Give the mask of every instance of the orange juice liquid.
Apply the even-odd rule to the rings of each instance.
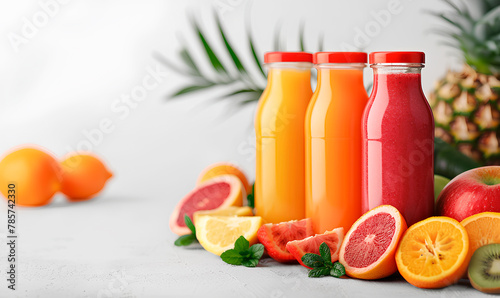
[[[255,204],[256,214],[263,217],[266,222],[271,223],[300,219],[305,218],[305,147],[304,124],[306,110],[312,94],[310,79],[310,69],[313,65],[309,63],[276,63],[276,68],[271,63],[268,78],[268,84],[259,101],[255,120],[256,138],[256,165]]]
[[[362,143],[361,128],[363,111],[368,100],[368,96],[363,85],[363,64],[358,64],[353,68],[318,67],[318,84],[308,109],[305,122],[306,140],[306,216],[312,219],[315,233],[323,233],[327,230],[342,227],[347,231],[356,220],[361,216],[362,174]]]

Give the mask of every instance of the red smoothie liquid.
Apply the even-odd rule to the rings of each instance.
[[[363,125],[363,191],[362,212],[364,213],[377,206],[386,204],[394,206],[401,212],[409,226],[432,215],[434,206],[433,156],[434,144],[434,122],[431,109],[421,89],[421,78],[420,71],[414,72],[409,72],[379,69],[375,69],[374,89],[364,114]]]

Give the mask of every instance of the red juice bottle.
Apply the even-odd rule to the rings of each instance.
[[[369,60],[374,72],[374,81],[373,90],[364,113],[362,126],[363,132],[363,177],[362,212],[364,213],[377,206],[386,204],[394,206],[401,212],[409,226],[432,215],[434,207],[434,177],[433,162],[434,140],[434,122],[431,109],[423,93],[421,86],[421,70],[425,61],[425,54],[421,52],[375,52],[370,54]]]

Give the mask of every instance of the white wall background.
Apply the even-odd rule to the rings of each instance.
[[[166,96],[190,80],[169,71],[157,87],[125,117],[112,109],[113,103],[142,83],[148,67],[153,68],[160,64],[153,57],[153,52],[159,52],[174,62],[178,60],[177,52],[180,48],[177,36],[182,36],[197,55],[195,59],[201,63],[205,60],[187,19],[188,11],[203,24],[204,32],[217,41],[216,51],[220,54],[224,51],[213,20],[212,9],[219,14],[233,44],[244,55],[244,62],[250,61],[245,34],[245,19],[248,15],[259,52],[271,50],[274,27],[279,22],[289,50],[297,50],[299,19],[306,23],[306,48],[314,50],[320,30],[325,33],[325,50],[341,50],[341,42],[354,44],[357,27],[363,31],[376,20],[373,14],[388,9],[389,0],[352,1],[228,0],[204,1],[114,0],[100,1],[70,1],[66,4],[57,4],[57,11],[16,50],[9,39],[15,34],[21,35],[26,19],[31,20],[42,10],[40,3],[56,3],[49,0],[34,1],[3,1],[0,5],[0,132],[0,153],[23,143],[38,144],[61,156],[88,139],[83,132],[97,129],[102,118],[110,120],[114,129],[93,146],[92,150],[103,157],[116,176],[106,189],[104,197],[134,197],[146,200],[155,198],[171,206],[192,188],[199,172],[206,166],[217,161],[234,161],[246,170],[252,180],[254,173],[253,156],[248,150],[251,146],[254,105],[237,112],[228,109],[227,102],[207,104],[215,92],[203,92],[168,102]],[[428,31],[439,22],[424,13],[425,9],[443,9],[442,1],[400,1],[400,14],[392,14],[389,22],[366,43],[366,51],[389,50],[421,50],[427,53],[427,65],[423,73],[425,91],[431,90],[433,82],[444,74],[447,67],[460,67],[460,63],[449,54],[450,50],[438,45],[438,38]]]

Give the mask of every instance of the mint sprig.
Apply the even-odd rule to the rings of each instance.
[[[314,268],[309,271],[308,277],[334,276],[338,278],[345,275],[345,269],[343,265],[338,262],[332,263],[331,258],[331,254],[330,249],[324,241],[320,246],[319,250],[321,255],[310,253],[305,254],[301,259],[304,264],[309,267]]]
[[[174,243],[177,246],[187,246],[191,244],[195,241],[197,241],[195,227],[191,220],[187,214],[185,214],[184,219],[186,226],[190,229],[192,233],[190,234],[180,236]]]
[[[261,244],[255,244],[250,247],[249,242],[244,236],[240,236],[235,242],[234,249],[230,249],[226,251],[221,254],[221,259],[225,262],[229,264],[236,265],[242,265],[248,267],[257,267],[258,263],[264,252],[264,246]]]

